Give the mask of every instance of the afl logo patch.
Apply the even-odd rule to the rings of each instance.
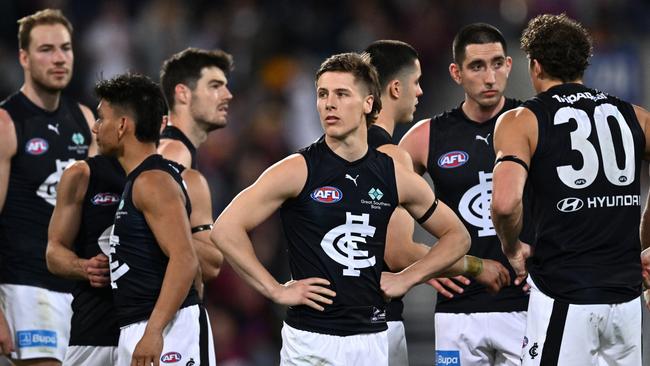
[[[584,201],[579,198],[571,197],[560,200],[557,204],[557,209],[562,212],[568,213],[570,212],[574,212],[580,210],[584,205]]]
[[[466,152],[462,151],[452,151],[447,153],[440,156],[438,160],[438,166],[446,169],[455,168],[459,167],[463,165],[469,160],[469,156]]]
[[[33,138],[28,141],[25,146],[25,151],[30,154],[33,155],[39,155],[43,154],[48,151],[49,146],[48,142],[44,139],[40,138],[36,137],[38,138]]]
[[[97,205],[102,206],[112,205],[118,203],[120,200],[120,195],[113,193],[109,193],[103,192],[105,193],[99,193],[94,196],[91,201],[93,205]]]
[[[164,363],[173,363],[180,362],[182,358],[181,354],[177,352],[169,352],[161,356],[161,361]]]
[[[342,192],[338,188],[329,186],[324,186],[326,187],[321,187],[314,190],[310,195],[312,199],[318,202],[325,203],[335,203],[341,200],[343,196]]]

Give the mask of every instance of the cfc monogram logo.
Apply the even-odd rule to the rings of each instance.
[[[491,218],[490,211],[492,188],[492,173],[486,173],[480,170],[479,175],[479,183],[468,190],[461,198],[458,209],[463,218],[472,225],[478,228],[478,237],[492,236],[496,235]]]
[[[321,246],[329,257],[338,263],[346,267],[343,270],[343,276],[349,276],[360,277],[360,268],[366,268],[375,265],[376,261],[374,256],[368,258],[368,251],[359,250],[358,243],[366,243],[366,237],[374,235],[376,228],[369,225],[369,214],[354,215],[348,211],[346,214],[346,223],[338,226],[330,230],[324,237],[321,242]]]

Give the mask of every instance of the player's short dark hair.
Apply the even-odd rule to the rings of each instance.
[[[48,25],[61,24],[66,28],[72,37],[73,28],[71,23],[63,14],[59,9],[45,9],[19,19],[17,22],[19,26],[18,35],[19,48],[25,50],[29,48],[31,37],[31,32],[33,28],[39,25]]]
[[[387,86],[390,81],[400,77],[402,72],[413,69],[415,61],[419,58],[417,51],[410,45],[404,42],[395,40],[378,40],[369,45],[364,52],[370,55],[370,62],[376,68],[378,75],[380,84],[383,90]]]
[[[366,114],[366,122],[369,127],[375,121],[381,110],[381,92],[376,69],[370,62],[368,54],[348,53],[344,53],[331,56],[322,63],[315,76],[315,81],[318,82],[319,78],[326,72],[338,72],[349,73],[353,75],[356,82],[361,82],[367,89],[369,94],[373,96],[373,104],[370,113]]]
[[[207,67],[216,67],[220,69],[227,75],[233,68],[233,59],[231,55],[221,50],[207,50],[195,48],[188,48],[173,55],[164,62],[160,72],[160,82],[165,98],[170,109],[173,109],[175,103],[174,98],[176,85],[183,84],[194,90],[197,82],[200,79],[202,70]]]
[[[568,17],[564,13],[559,15],[544,14],[530,20],[521,37],[521,48],[528,56],[530,60],[537,60],[541,65],[545,73],[554,78],[567,82],[581,79],[588,65],[593,49],[592,38],[584,27],[576,21]]]
[[[159,142],[162,119],[166,111],[166,105],[160,89],[158,85],[146,76],[138,74],[126,73],[107,80],[101,80],[95,87],[95,92],[98,98],[109,102],[111,106],[131,115],[135,122],[135,135],[139,142]]]
[[[454,38],[452,46],[453,60],[458,66],[462,68],[463,61],[465,60],[466,46],[473,44],[501,43],[504,53],[507,54],[507,43],[502,33],[495,27],[486,23],[472,23],[461,28]]]

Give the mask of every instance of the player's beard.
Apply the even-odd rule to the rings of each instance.
[[[49,94],[55,94],[59,93],[69,84],[70,80],[69,78],[67,81],[64,85],[60,86],[54,86],[46,84],[40,77],[36,77],[32,74],[31,79],[32,83],[35,87],[36,88],[45,92]]]

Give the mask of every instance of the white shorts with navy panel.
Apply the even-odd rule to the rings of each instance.
[[[163,334],[163,349],[160,359],[160,364],[165,365],[169,364],[178,365],[214,366],[216,363],[215,359],[214,344],[206,311],[198,304],[180,309],[164,329]],[[148,321],[141,321],[121,328],[117,356],[116,366],[130,366],[133,353],[137,344],[143,336]]]
[[[550,365],[568,365],[595,366],[599,365],[638,366],[642,363],[641,352],[641,303],[639,298],[620,304],[605,304],[583,305],[569,304],[555,300],[541,292],[529,277],[528,282],[531,286],[527,326],[522,357],[522,365],[527,366]]]
[[[68,293],[58,292],[32,286],[7,284],[0,284],[0,306],[7,320],[10,330],[14,337],[15,352],[12,352],[11,359],[22,360],[41,358],[47,358],[63,361],[69,341],[70,325],[72,314],[71,304],[72,300],[72,295]]]

